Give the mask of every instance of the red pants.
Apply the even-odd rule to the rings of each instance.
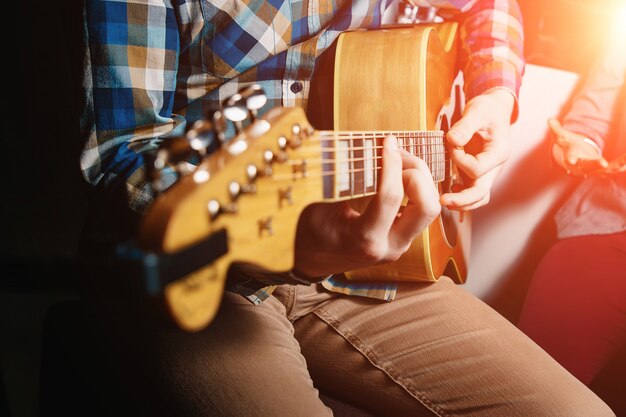
[[[618,234],[575,237],[562,240],[556,243],[543,258],[532,280],[518,325],[521,329],[582,382],[589,384],[599,372],[626,343],[626,231]]]

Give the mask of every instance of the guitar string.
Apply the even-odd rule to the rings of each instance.
[[[338,171],[330,170],[332,171],[324,171],[317,173],[312,174],[307,172],[303,175],[299,172],[294,173],[290,174],[275,174],[271,176],[271,179],[275,181],[292,181],[300,179],[314,179],[329,176],[334,176]],[[351,174],[359,172],[365,172],[365,168],[358,168],[350,170],[342,172],[345,174]],[[433,181],[437,183],[442,182],[449,177],[445,177],[445,171],[444,173],[444,178],[440,179],[433,174]],[[382,166],[376,166],[374,172],[382,171]],[[374,178],[378,178],[378,175]],[[299,174],[301,176],[296,176]]]
[[[368,170],[373,169],[377,171],[382,169],[382,165],[378,165],[377,161],[384,157],[378,156],[366,157],[345,158],[339,159],[335,158],[331,158],[292,160],[286,161],[292,168],[305,161],[322,164],[329,163],[363,162],[370,161],[376,162],[374,167],[355,168],[351,168],[347,170],[342,170],[341,173],[346,174],[351,174]],[[438,158],[429,161],[425,161],[431,170],[439,171],[445,168],[445,156],[449,152],[444,149],[443,151],[419,152],[416,156],[426,157],[431,156],[442,156],[443,160]],[[298,152],[309,151],[317,154],[325,152],[339,151],[344,152],[351,152],[357,150],[377,150],[384,147],[378,145],[374,146],[369,146],[337,148],[336,147],[328,148],[322,148],[306,149],[306,147],[300,148]],[[444,145],[441,141],[428,144],[419,143],[413,144],[398,144],[398,148],[407,149],[423,146]],[[336,174],[341,172],[336,170],[323,171],[314,175],[307,174],[308,178],[322,177]],[[293,180],[294,173],[290,175],[284,174],[285,179]],[[279,176],[273,176],[278,179]],[[309,137],[306,139],[313,139]]]
[[[337,133],[330,131],[327,133],[323,131],[316,131],[316,133],[309,135],[304,135],[304,140],[319,141],[344,140],[356,140],[379,139],[383,139],[388,136],[393,136],[397,139],[405,140],[406,139],[444,139],[445,135],[443,131],[439,130],[435,130],[431,131],[424,131],[420,132],[408,131],[403,132],[393,131],[374,133],[364,131],[360,132],[358,131],[347,133]]]
[[[379,145],[371,146],[364,146],[342,147],[308,147],[305,145],[300,146],[302,147],[295,148],[299,151],[311,151],[316,152],[333,150],[332,151],[343,151],[366,150],[377,150],[385,148]],[[414,144],[398,144],[398,148],[408,149],[412,147],[418,147],[422,146],[429,147],[444,147],[445,151],[445,144],[441,143],[430,143],[426,144],[420,143]]]
[[[318,172],[314,174],[309,173],[305,174],[307,178],[313,178],[329,176],[339,174],[350,174],[369,171],[367,170],[377,171],[382,170],[382,166],[377,163],[378,160],[382,160],[382,156],[376,156],[378,157],[366,158],[329,159],[310,160],[294,161],[295,160],[285,161],[292,167],[296,167],[304,161],[316,162],[320,162],[320,164],[329,163],[355,162],[366,161],[374,161],[374,167],[350,168],[346,170],[330,170]],[[434,161],[426,162],[434,179],[438,182],[434,177],[441,173],[439,171],[444,170],[443,176],[445,177],[445,160],[436,160]],[[294,175],[298,175],[298,171],[290,174],[284,174],[272,175],[272,179],[283,180],[294,180]]]
[[[304,159],[299,161],[293,160],[284,161],[293,167],[305,161],[313,162],[322,164],[329,163],[361,162],[370,161],[375,162],[374,167],[352,168],[342,171],[343,174],[351,174],[360,172],[364,172],[373,168],[376,172],[382,169],[382,165],[376,163],[383,156],[372,156],[372,157],[332,159]],[[356,150],[377,150],[385,148],[381,145],[369,146],[336,147],[318,148],[308,148],[305,144],[298,149],[298,153],[311,152],[317,154],[325,152],[352,152]],[[418,152],[413,155],[417,156],[424,157],[435,155],[438,156],[443,156],[444,160],[438,159],[429,161],[425,161],[431,170],[435,167],[435,170],[445,169],[445,156],[449,153],[444,147],[444,151]],[[398,148],[405,149],[415,148],[423,146],[439,146],[443,145],[443,141],[435,141],[427,143],[397,143]],[[334,175],[341,171],[334,170],[324,171],[313,174],[307,173],[306,178],[314,178]],[[340,139],[336,133],[328,132],[330,133],[321,132],[325,135],[334,136],[328,139],[324,138],[311,136],[306,137],[306,140],[328,141]],[[293,181],[296,173],[290,174],[273,175],[272,179],[281,181],[286,180]],[[365,133],[366,138],[384,138],[384,134]],[[443,139],[443,135],[436,137],[432,135],[419,136],[419,138]],[[403,139],[418,138],[418,137],[406,135]],[[350,136],[350,139],[362,140],[363,137],[355,138]],[[428,131],[427,133],[433,132],[438,133],[442,131]],[[355,135],[353,133],[343,135]],[[433,173],[433,179],[437,182],[435,178]]]
[[[290,165],[294,165],[301,164],[303,161],[315,163],[339,163],[352,162],[371,161],[383,159],[383,156],[374,156],[376,157],[350,158],[343,158],[339,159],[335,158],[317,159],[306,159],[294,160],[292,159],[284,162]],[[417,156],[425,156],[440,155],[443,153],[425,153]],[[436,160],[429,163],[436,163],[439,161]],[[440,162],[445,162],[441,160]]]
[[[359,150],[379,150],[384,148],[383,146],[379,146],[345,147],[325,147],[321,148],[317,147],[312,148],[305,145],[296,149],[299,152],[312,152],[317,153],[331,151],[341,151],[343,152]],[[433,144],[406,144],[398,145],[398,148],[409,149],[413,147],[428,146],[443,146],[443,143],[435,143]],[[441,151],[434,151],[430,152],[431,154],[440,153],[444,154],[449,152],[445,148]]]
[[[387,136],[392,136],[405,138],[416,137],[424,138],[427,137],[444,137],[444,131],[440,130],[432,130],[428,131],[392,131],[370,132],[364,131],[340,132],[336,133],[332,131],[324,132],[326,131],[318,131],[312,134],[305,134],[305,137],[313,139],[319,139],[328,140],[328,138],[363,138],[361,137],[370,138],[383,138]]]
[[[348,152],[344,149],[333,150],[329,148],[327,152],[319,152],[319,150],[311,150],[308,152],[298,152],[298,155],[286,156],[282,161],[291,160],[289,161],[311,158],[318,156],[322,153],[337,154],[345,154],[353,152]],[[446,151],[442,151],[432,150],[433,151],[421,152],[416,152],[414,153],[408,152],[411,156],[415,156],[423,158],[425,157],[440,156],[445,156],[450,153]],[[382,158],[382,155],[377,153],[375,157],[374,155],[368,156],[355,156],[355,158],[373,159],[374,158]],[[339,155],[334,158],[330,156],[326,159],[331,160],[347,160],[350,158],[343,158]],[[313,161],[318,159],[309,159]],[[280,154],[276,155],[280,158]],[[320,156],[324,158],[324,154]]]
[[[350,168],[346,170],[328,170],[315,174],[320,176],[334,175],[338,173],[351,174],[351,173],[360,172],[373,169],[376,170],[381,170],[383,166],[378,164],[378,160],[382,160],[383,156],[375,156],[377,157],[365,158],[356,158],[334,159],[304,159],[299,161],[293,160],[285,161],[291,167],[296,167],[304,162],[313,162],[321,164],[333,164],[349,162],[359,162],[374,161],[374,167]],[[425,161],[425,162],[431,171],[439,171],[443,168],[445,171],[445,160],[441,160],[437,159],[438,160]],[[293,175],[284,174],[292,179],[293,179]],[[275,178],[278,176],[272,176]]]
[[[432,137],[428,137],[410,137],[400,138],[396,137],[400,143],[401,140],[403,145],[408,144],[404,140],[411,139],[415,139],[419,141],[415,143],[426,144],[444,144],[444,136]],[[303,140],[303,142],[307,141],[316,142],[342,141],[342,138],[330,138],[326,139],[320,138],[312,138],[309,137]],[[348,138],[352,141],[356,141],[360,140],[362,141],[374,139],[384,139],[382,138]],[[380,145],[374,145],[377,146],[382,146]]]

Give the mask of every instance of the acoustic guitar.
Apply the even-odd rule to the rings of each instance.
[[[145,216],[140,229],[139,244],[142,249],[160,253],[173,254],[183,251],[210,236],[221,235],[227,248],[225,254],[210,264],[201,266],[165,287],[163,299],[171,317],[183,330],[194,331],[207,327],[218,310],[229,268],[235,263],[249,264],[268,271],[283,272],[293,269],[294,246],[298,217],[311,203],[348,201],[359,211],[377,191],[382,139],[389,134],[396,135],[400,146],[425,160],[441,193],[446,192],[460,178],[446,151],[445,132],[459,112],[462,101],[455,52],[456,23],[444,23],[348,32],[341,35],[336,45],[333,76],[333,130],[315,130],[302,108],[274,108],[239,131],[238,135],[207,156],[187,175],[157,197]],[[345,272],[347,279],[357,281],[435,281],[445,273],[461,284],[466,279],[470,223],[469,215],[446,210],[417,238],[406,253],[394,263]],[[242,118],[234,115],[251,113],[235,105],[223,110],[242,127]],[[243,102],[240,94],[231,103]]]

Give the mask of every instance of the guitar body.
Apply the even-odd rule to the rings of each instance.
[[[433,25],[403,26],[386,29],[346,32],[339,37],[335,53],[333,99],[333,129],[339,131],[364,131],[379,130],[400,131],[447,130],[459,110],[460,101],[457,74],[455,41],[456,37],[456,23],[443,23]],[[346,272],[346,278],[357,281],[435,281],[445,273],[459,283],[463,283],[467,275],[467,258],[469,254],[470,214],[445,210],[414,242],[408,251],[397,262]],[[438,184],[440,194],[448,191],[452,183],[458,179],[453,166],[448,166],[451,171],[450,180]],[[371,196],[354,202],[353,207],[357,210],[362,210]]]

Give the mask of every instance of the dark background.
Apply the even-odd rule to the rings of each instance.
[[[7,11],[5,15],[17,20],[17,33],[11,46],[17,49],[4,63],[9,66],[12,58],[18,55],[20,65],[10,68],[10,75],[6,80],[12,92],[5,100],[8,112],[5,116],[6,123],[17,126],[16,132],[4,137],[1,146],[5,181],[2,202],[2,236],[0,256],[0,416],[8,413],[16,417],[30,417],[38,414],[38,382],[41,358],[41,340],[43,319],[47,309],[58,301],[77,297],[75,260],[78,238],[86,213],[86,186],[81,175],[78,162],[81,147],[79,133],[81,67],[83,56],[81,46],[82,26],[82,0],[56,0],[11,3],[19,9],[19,16],[14,15],[15,10]],[[520,0],[523,12],[526,37],[526,56],[529,63],[585,74],[609,34],[610,22],[620,1]]]

